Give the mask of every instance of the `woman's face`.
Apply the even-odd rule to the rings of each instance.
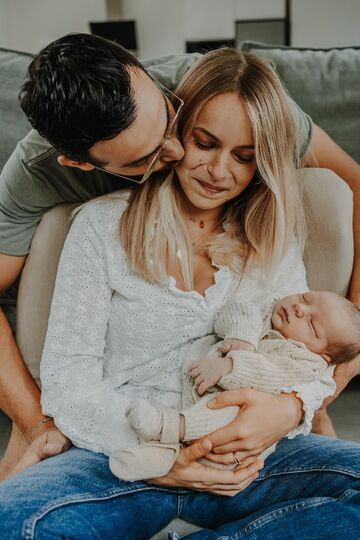
[[[176,169],[180,184],[189,202],[198,210],[210,211],[220,210],[226,202],[236,197],[247,187],[254,175],[256,168],[254,141],[252,126],[248,115],[239,97],[232,93],[224,93],[216,96],[203,105],[199,113],[193,129],[185,135],[184,142],[185,156]]]

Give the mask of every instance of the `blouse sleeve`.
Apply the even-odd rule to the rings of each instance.
[[[75,220],[66,241],[59,265],[41,366],[42,394],[42,404],[44,413],[53,417],[57,426],[77,446],[97,452],[109,454],[112,449],[130,441],[134,436],[127,426],[125,413],[129,400],[116,393],[114,381],[104,378],[103,361],[108,320],[110,316],[112,293],[108,275],[104,240],[97,232],[91,222],[91,206],[82,210]]]

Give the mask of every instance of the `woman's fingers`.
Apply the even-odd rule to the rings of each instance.
[[[201,439],[196,441],[190,445],[183,448],[179,454],[176,463],[181,466],[185,467],[203,457],[204,457],[211,451],[212,447],[211,441],[208,439]]]
[[[208,402],[208,407],[212,409],[216,409],[235,405],[240,406],[246,404],[248,397],[248,389],[243,389],[241,390],[230,390],[217,394],[216,398]]]
[[[224,495],[232,496],[236,495],[250,485],[253,481],[259,477],[259,473],[257,472],[242,482],[235,486],[233,485],[213,485],[210,490],[213,493]]]

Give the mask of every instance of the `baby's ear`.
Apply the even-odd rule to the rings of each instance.
[[[332,361],[332,360],[331,356],[327,353],[321,353],[320,355],[324,358],[327,363],[331,363]]]

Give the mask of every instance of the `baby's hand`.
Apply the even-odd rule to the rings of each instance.
[[[231,351],[234,350],[247,350],[253,352],[255,352],[255,347],[251,344],[249,342],[234,338],[229,338],[223,342],[223,345],[218,349],[222,354],[226,354]]]
[[[225,375],[231,372],[233,368],[233,364],[232,359],[225,357],[223,358],[219,355],[216,354],[197,360],[192,363],[189,368],[189,374],[194,380],[199,395],[203,395],[206,391],[208,389],[218,383],[219,380]]]

